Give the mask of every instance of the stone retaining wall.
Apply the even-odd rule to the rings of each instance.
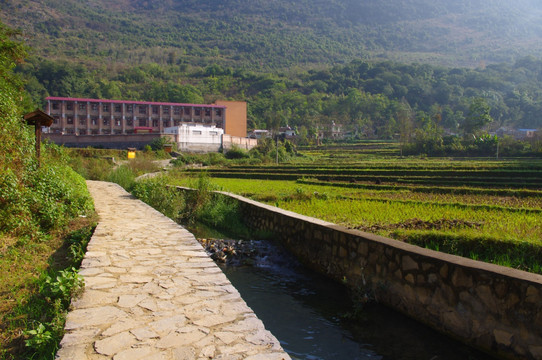
[[[372,294],[378,302],[386,304],[439,331],[500,358],[507,359],[542,359],[542,276],[433,251],[386,238],[346,228],[263,204],[235,195],[222,193],[238,200],[246,223],[254,229],[274,232],[286,247],[311,269],[340,281],[346,281],[351,288],[360,288]]]

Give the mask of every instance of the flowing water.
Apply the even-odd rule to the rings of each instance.
[[[231,282],[238,290],[244,299],[293,359],[322,360],[348,359],[449,360],[485,360],[491,358],[438,333],[386,307],[376,304],[365,305],[353,316],[356,307],[352,304],[351,295],[346,288],[306,269],[293,257],[279,246],[267,241],[252,241],[257,253],[250,266],[242,266],[220,265]]]

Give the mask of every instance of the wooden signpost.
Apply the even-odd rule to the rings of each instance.
[[[25,114],[23,117],[25,121],[28,125],[35,125],[35,132],[36,142],[35,144],[37,160],[38,168],[40,165],[40,155],[41,135],[43,126],[49,127],[53,123],[54,119],[50,116],[41,110],[37,109],[30,113]]]

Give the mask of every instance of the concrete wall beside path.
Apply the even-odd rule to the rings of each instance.
[[[99,222],[90,242],[80,270],[85,282],[84,291],[78,299],[74,300],[65,325],[66,332],[55,358],[65,360],[112,359],[116,360],[157,359],[168,360],[191,359],[268,359],[291,359],[282,349],[278,341],[263,325],[222,272],[207,255],[191,233],[162,214],[133,197],[116,184],[88,180],[87,185],[94,200]]]
[[[500,358],[507,359],[542,359],[542,276],[429,250],[394,240],[354,230],[266,205],[236,195],[221,193],[238,200],[245,221],[251,228],[275,233],[286,247],[309,267],[338,281],[345,280],[350,287],[362,289],[373,294],[377,301],[386,304],[435,329]]]

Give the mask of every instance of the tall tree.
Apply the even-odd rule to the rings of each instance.
[[[494,121],[490,114],[490,108],[485,99],[481,98],[474,98],[470,104],[468,113],[461,127],[465,135],[474,135],[478,134],[483,127]]]

